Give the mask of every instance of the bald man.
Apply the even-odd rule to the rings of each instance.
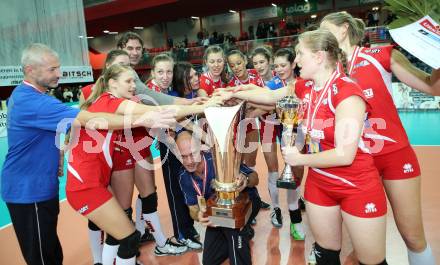
[[[258,183],[258,176],[256,172],[243,164],[241,165],[240,170],[241,174],[237,178],[240,192],[247,192],[252,202],[252,212],[248,222],[243,229],[234,229],[222,227],[211,227],[208,218],[204,217],[202,211],[207,210],[200,207],[198,203],[201,199],[208,200],[215,192],[211,185],[212,180],[215,179],[215,172],[212,154],[201,150],[201,141],[194,137],[189,131],[184,131],[177,136],[176,143],[180,154],[183,167],[180,172],[179,177],[180,186],[184,195],[185,203],[188,207],[192,218],[196,221],[200,222],[207,227],[205,235],[203,257],[203,264],[217,265],[222,264],[228,257],[231,265],[251,264],[251,257],[249,241],[253,236],[254,232],[250,223],[257,215],[261,204],[261,200],[255,187]]]

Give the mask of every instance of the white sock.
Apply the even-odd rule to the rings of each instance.
[[[140,198],[138,197],[136,200],[135,211],[136,209],[136,219],[135,224],[136,230],[137,230],[141,233],[141,237],[145,232],[145,222],[143,218],[142,211],[142,202]]]
[[[276,183],[279,177],[279,173],[277,172],[268,172],[268,185],[269,193],[270,195],[273,208],[279,207],[279,194],[278,189],[276,185]]]
[[[120,245],[109,245],[105,243],[104,242],[102,257],[102,264],[105,265],[113,265],[114,263],[115,258],[117,257],[117,253],[119,246]]]
[[[93,258],[93,263],[102,263],[103,243],[103,233],[105,233],[101,230],[94,231],[94,230],[89,229],[89,243]]]
[[[431,248],[429,244],[428,244],[426,248],[422,252],[418,253],[412,251],[408,249],[408,256],[409,264],[412,265],[436,265],[435,259]]]
[[[293,211],[298,209],[299,208],[298,201],[300,193],[299,188],[298,188],[294,190],[288,189],[287,192],[287,202],[289,210]]]
[[[119,256],[117,257],[116,258],[116,263],[114,264],[119,265],[135,265],[136,263],[136,256],[132,257],[128,259],[126,259],[120,258]]]
[[[154,236],[156,244],[160,247],[163,247],[165,244],[167,239],[166,238],[162,231],[160,222],[159,218],[157,211],[149,214],[143,214],[144,219],[147,223],[147,225],[152,235]]]

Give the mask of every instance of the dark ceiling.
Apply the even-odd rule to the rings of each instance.
[[[193,16],[203,17],[227,12],[231,9],[236,10],[244,10],[272,5],[270,3],[281,4],[296,2],[302,2],[304,1],[280,0],[219,0],[215,1],[205,0],[118,0],[111,1],[99,0],[84,0],[87,34],[90,36],[97,36],[104,35],[103,30],[115,31],[119,32],[129,30],[136,26],[142,26],[144,27],[162,22],[170,21]]]

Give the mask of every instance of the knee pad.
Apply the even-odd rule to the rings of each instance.
[[[132,207],[130,207],[124,210],[124,211],[126,215],[129,219],[129,220],[133,220],[132,219],[133,210]]]
[[[302,222],[302,218],[301,211],[300,209],[295,209],[297,210],[289,210],[289,212],[291,223],[300,223]]]
[[[89,220],[88,221],[88,228],[93,231],[99,231],[101,230],[96,224]]]
[[[105,244],[112,246],[118,245],[120,244],[119,240],[116,239],[109,234],[108,233],[105,241]]]
[[[158,203],[158,197],[156,192],[155,192],[143,198],[141,198],[142,206],[142,213],[145,214],[149,214],[157,211]]]
[[[317,265],[340,265],[340,254],[341,250],[336,251],[334,250],[326,249],[322,247],[317,243],[315,241],[314,247],[315,255],[317,263]]]
[[[120,241],[120,245],[118,249],[117,256],[123,259],[128,259],[138,255],[139,250],[139,246],[141,235],[139,231],[135,230],[132,234],[121,240]]]
[[[376,264],[379,265],[388,265],[386,261],[386,258],[383,262]],[[366,264],[359,262],[360,265],[366,265]]]

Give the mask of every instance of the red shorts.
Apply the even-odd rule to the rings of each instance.
[[[128,149],[120,145],[116,144],[115,149],[113,155],[113,171],[119,171],[131,169],[134,169],[136,162],[142,160],[151,155],[150,147],[149,143],[145,148],[143,148],[137,152],[138,147],[134,148],[135,147]],[[145,135],[140,134],[138,130],[133,130],[133,140],[136,145],[140,144],[140,142],[145,137],[149,137],[148,133],[145,130]],[[121,142],[125,141],[125,137],[121,137]]]
[[[306,181],[304,198],[310,202],[322,206],[334,206],[339,205],[343,211],[351,215],[364,218],[373,218],[382,216],[387,213],[387,206],[385,193],[382,184],[378,180],[376,185],[372,185],[367,189],[360,189],[355,187],[347,186],[342,189],[340,185],[330,189],[326,186],[320,185],[319,180],[317,180],[313,177],[308,177]]]
[[[260,124],[260,139],[261,143],[275,143],[277,138],[280,134],[281,126],[277,121],[273,119],[269,119],[270,114],[266,114],[259,118]]]
[[[387,154],[381,155],[373,156],[375,165],[379,172],[380,176],[385,180],[396,180],[413,178],[417,177],[421,175],[420,167],[415,153],[411,145],[406,147],[398,150]]]
[[[74,210],[78,212],[83,215],[87,215],[93,211],[98,208],[112,198],[113,195],[111,193],[106,187],[100,186],[101,187],[96,187],[88,189],[82,190],[70,191],[66,190],[66,196],[67,200]]]

